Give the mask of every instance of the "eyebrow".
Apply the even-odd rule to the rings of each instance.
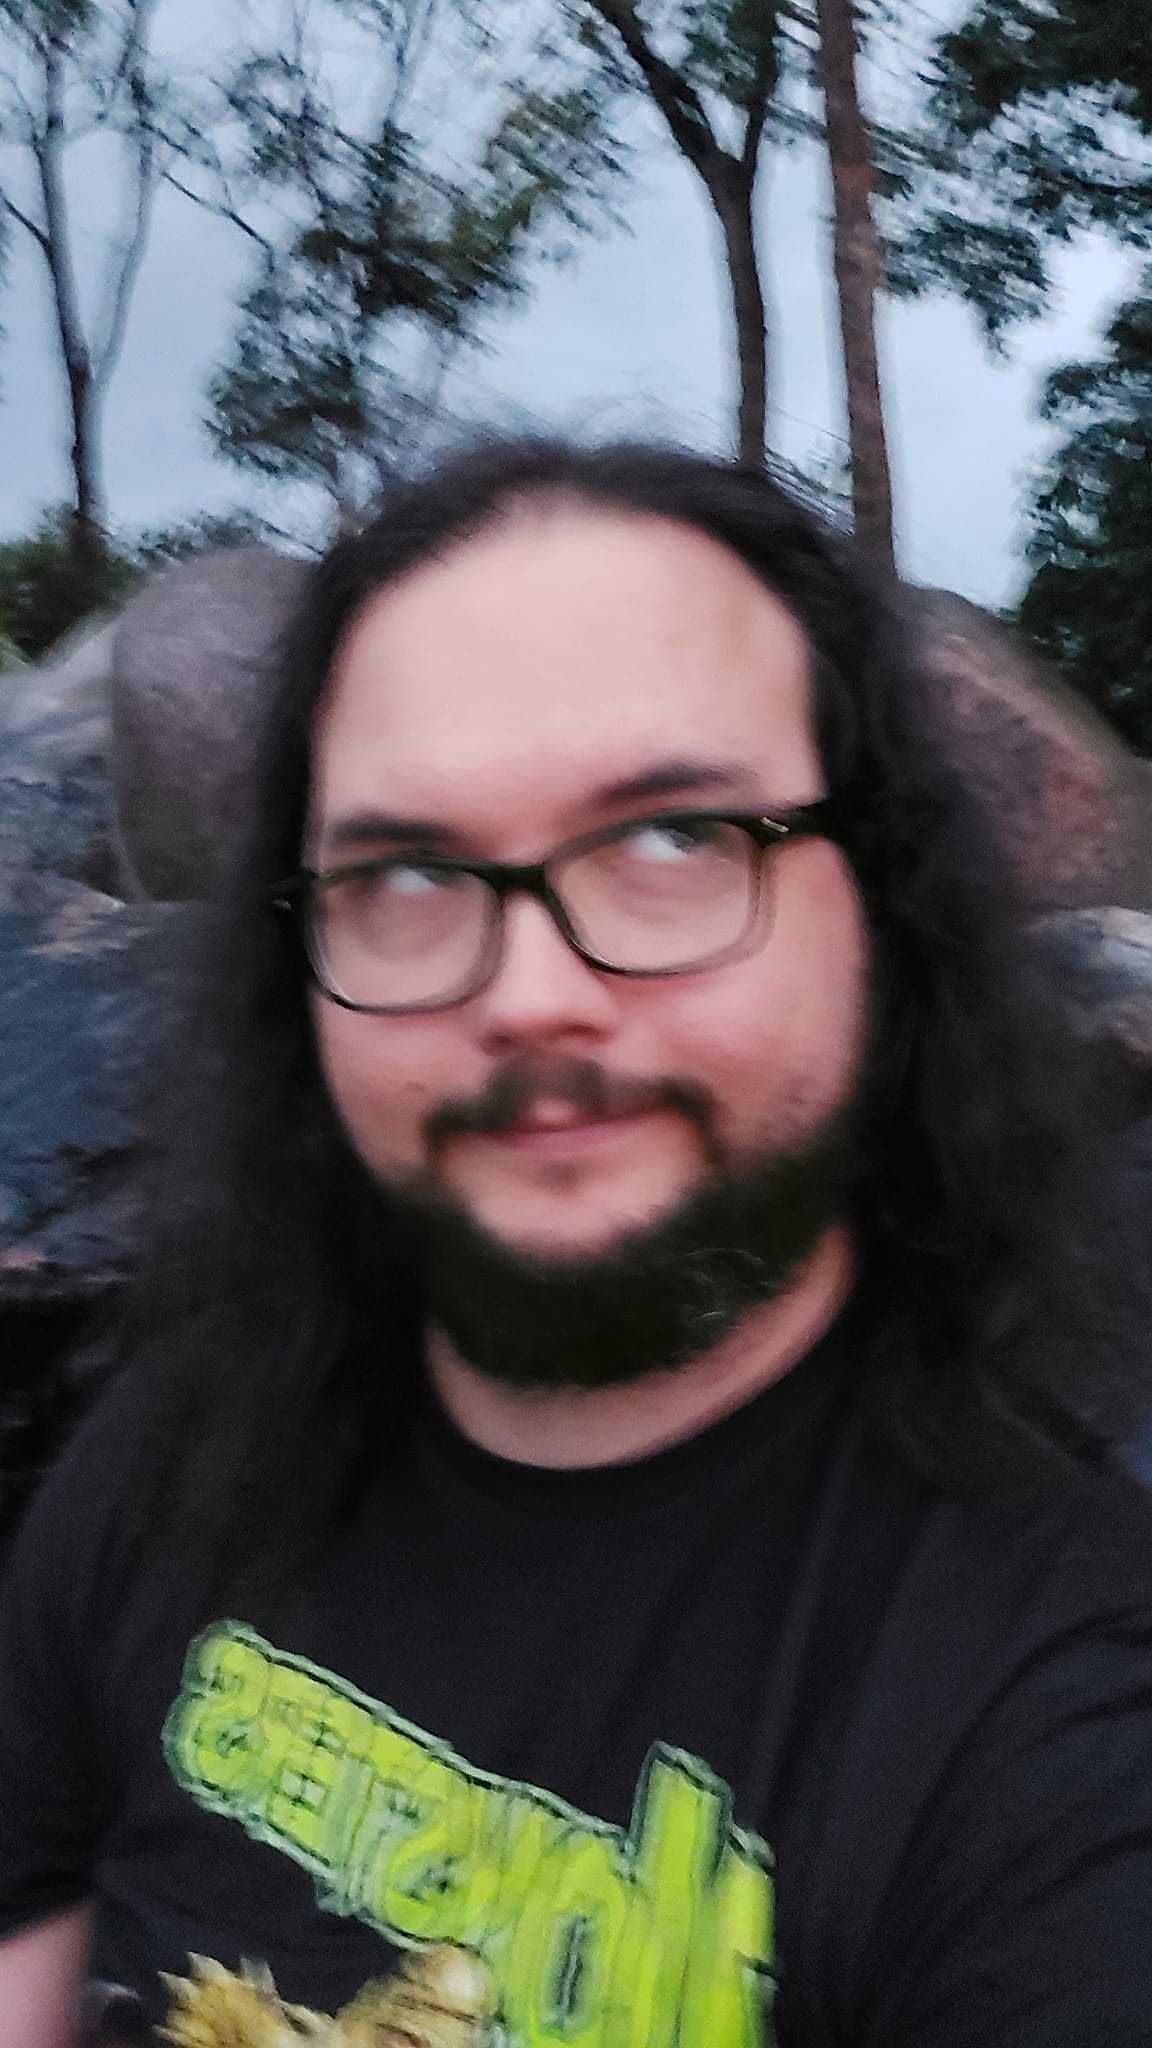
[[[316,843],[329,855],[365,845],[387,841],[399,845],[416,845],[431,849],[446,848],[462,844],[462,835],[441,822],[365,809],[323,824],[316,835]]]
[[[655,764],[652,768],[600,787],[593,795],[592,803],[607,808],[636,801],[674,796],[691,792],[727,792],[733,795],[741,793],[753,802],[758,800],[751,795],[756,779],[745,764],[680,757]]]
[[[754,805],[760,800],[753,793],[755,779],[746,765],[679,757],[660,762],[636,774],[597,787],[587,799],[589,810],[612,810],[629,804],[699,793],[722,793],[742,797]],[[432,850],[451,850],[463,847],[465,835],[442,821],[364,808],[324,823],[315,837],[327,862],[334,854],[373,844],[387,843],[399,846],[418,846]]]

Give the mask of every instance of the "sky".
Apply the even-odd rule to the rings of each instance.
[[[654,120],[642,130],[637,179],[623,197],[624,225],[581,243],[571,261],[537,271],[528,304],[492,320],[461,376],[465,404],[477,417],[506,410],[583,433],[654,432],[721,449],[730,439],[734,406],[731,338],[715,227],[692,172],[665,146]],[[1014,338],[1009,362],[991,360],[970,312],[953,301],[885,306],[881,339],[902,570],[913,581],[945,586],[993,607],[1010,603],[1022,585],[1022,510],[1027,484],[1048,443],[1034,406],[1047,369],[1091,352],[1130,275],[1124,258],[1104,242],[1090,242],[1063,258],[1052,314]],[[107,414],[105,475],[112,520],[126,528],[156,527],[198,511],[251,504],[289,528],[300,509],[215,457],[203,426],[206,378],[225,346],[236,297],[250,271],[250,248],[236,232],[168,192],[162,196]],[[803,147],[770,162],[758,225],[767,266],[775,360],[771,439],[782,454],[804,463],[839,457],[845,430],[831,274],[826,171],[818,151]],[[42,507],[67,493],[66,440],[42,265],[18,238],[0,311],[0,535],[25,530]],[[83,260],[97,245],[111,206],[108,165],[94,152],[75,161],[74,206]],[[204,23],[209,4],[228,12],[229,0],[168,0],[171,20]]]

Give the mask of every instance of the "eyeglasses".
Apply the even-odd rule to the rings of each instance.
[[[512,895],[528,895],[545,906],[570,948],[604,973],[638,977],[684,975],[730,962],[753,948],[765,930],[767,854],[795,838],[837,836],[832,804],[824,799],[771,816],[758,812],[675,811],[629,820],[564,843],[538,865],[462,860],[435,852],[398,852],[319,872],[306,868],[273,892],[273,908],[295,918],[314,980],[325,995],[346,1009],[384,1015],[443,1009],[468,1001],[492,979],[499,965],[506,902]]]

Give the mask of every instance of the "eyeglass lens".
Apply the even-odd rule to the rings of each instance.
[[[647,821],[549,865],[549,882],[579,945],[604,963],[628,973],[680,972],[737,946],[757,917],[760,851],[748,831],[720,820]],[[310,940],[321,979],[349,1002],[369,1009],[429,1005],[467,990],[489,960],[501,912],[497,891],[481,875],[413,858],[390,859],[374,869],[320,883],[314,890],[310,907]]]

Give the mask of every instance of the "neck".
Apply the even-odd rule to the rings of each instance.
[[[565,1389],[525,1391],[507,1388],[475,1371],[435,1326],[428,1331],[426,1353],[431,1380],[445,1409],[462,1432],[482,1448],[511,1461],[552,1469],[592,1467],[638,1459],[691,1437],[740,1407],[798,1363],[828,1329],[848,1299],[853,1277],[852,1249],[847,1231],[838,1226],[824,1237],[788,1293],[748,1314],[708,1355],[674,1371],[649,1374],[637,1382],[589,1391]]]

